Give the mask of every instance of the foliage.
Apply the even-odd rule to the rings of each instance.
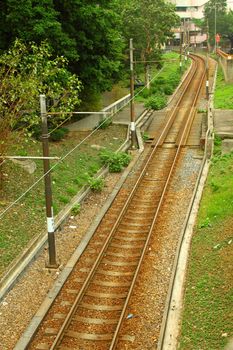
[[[85,88],[85,92],[93,92],[107,90],[111,88],[112,83],[118,76],[122,58],[122,50],[124,45],[120,30],[121,18],[116,12],[115,7],[115,0],[99,0],[98,3],[94,2],[76,0],[66,1],[58,0],[54,1],[50,0],[6,0],[0,3],[0,50],[7,50],[16,38],[22,39],[25,43],[35,42],[38,46],[45,40],[48,42],[52,49],[54,57],[64,55],[69,61],[69,69],[74,73],[78,74]]]
[[[219,65],[218,69],[216,86],[214,94],[214,108],[219,109],[233,109],[233,87],[232,83],[229,83],[225,82],[224,75],[221,67]]]
[[[109,171],[112,172],[121,172],[123,168],[127,166],[129,163],[131,159],[130,155],[124,152],[119,152],[117,153],[105,150],[102,150],[100,154],[100,158],[103,164],[109,166]]]
[[[79,96],[81,85],[78,77],[70,73],[67,69],[67,61],[63,56],[52,59],[50,49],[47,43],[43,43],[39,46],[32,43],[28,46],[24,45],[20,40],[16,40],[13,46],[5,53],[0,56],[0,78],[1,82],[0,89],[1,94],[0,101],[0,114],[2,115],[0,129],[1,134],[16,128],[22,128],[28,130],[28,135],[31,136],[34,129],[38,128],[41,122],[39,116],[39,94],[45,94],[51,103],[50,110],[63,111],[71,111],[80,103]],[[66,116],[59,117],[54,117],[50,119],[50,124],[53,128]]]
[[[72,208],[71,213],[75,216],[79,214],[81,210],[81,204],[80,203],[76,203]]]
[[[175,12],[175,6],[169,2],[162,0],[130,0],[126,1],[121,1],[119,10],[123,18],[123,30],[127,43],[131,37],[134,41],[134,46],[136,49],[135,56],[144,61],[157,60],[161,60],[161,55],[160,50],[163,44],[165,44],[167,40],[173,36],[172,32],[172,28],[176,26],[179,22],[179,18]],[[148,63],[145,63],[145,76],[148,69]],[[157,66],[159,66],[159,62],[157,62]]]
[[[55,130],[50,134],[50,140],[53,141],[58,141],[62,140],[65,136],[66,135],[68,134],[69,130],[66,128],[59,128]]]
[[[229,39],[231,46],[231,50],[233,47],[233,10],[227,10],[227,0],[211,0],[206,3],[204,12],[205,20],[202,25],[202,28],[206,30],[207,22],[208,21],[209,30],[210,36],[210,41],[213,46],[215,42],[215,30],[216,28],[216,33],[220,34],[221,39],[221,43]]]
[[[104,180],[102,178],[98,178],[90,177],[88,181],[90,187],[93,191],[98,192],[102,191],[102,190],[104,186]]]
[[[159,110],[165,107],[167,102],[166,96],[163,94],[161,94],[157,93],[148,98],[145,104],[145,107],[149,109],[149,108],[155,110]]]
[[[60,196],[65,196],[65,202],[70,202],[75,194],[85,185],[87,186],[89,178],[93,176],[102,166],[99,156],[99,151],[91,147],[92,144],[98,144],[102,147],[108,147],[109,150],[115,151],[121,146],[125,139],[127,127],[119,125],[112,125],[111,127],[96,132],[76,149],[53,169],[51,174],[54,208],[54,215],[58,214],[65,206],[64,197],[60,198]],[[46,216],[44,198],[44,181],[42,179],[34,189],[7,213],[0,221],[0,275],[9,263],[23,251],[30,240],[34,238],[45,229],[45,220]],[[0,207],[1,212],[11,203],[23,193],[35,182],[40,178],[43,173],[43,162],[40,160],[35,160],[37,167],[33,174],[29,174],[22,168],[16,164],[10,161],[5,162],[2,166],[4,178],[4,185],[1,190]],[[9,155],[25,155],[36,156],[41,155],[41,142],[30,138],[25,139],[23,133],[13,131],[10,136],[9,151]],[[50,156],[62,157],[66,154],[85,138],[85,134],[77,132],[58,143],[50,142]],[[51,160],[51,167],[56,163]],[[82,178],[82,181],[75,181]]]
[[[149,136],[145,131],[142,136],[144,142],[148,141],[149,140]]]
[[[232,245],[232,216],[233,206],[232,181],[233,155],[231,154],[226,156],[218,157],[211,167],[205,187],[198,216],[197,225],[194,229],[186,284],[186,288],[181,334],[179,341],[181,350],[192,349],[201,349],[205,350],[214,349],[225,349],[226,344],[232,333],[232,315],[231,311],[233,306],[232,291]]]

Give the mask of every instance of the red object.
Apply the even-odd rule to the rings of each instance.
[[[216,42],[219,43],[220,41],[220,35],[218,34],[216,34]]]

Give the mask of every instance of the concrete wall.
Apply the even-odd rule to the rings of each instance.
[[[233,82],[233,56],[231,55],[229,55],[220,50],[218,50],[219,59],[219,63],[220,63],[223,70],[224,76],[226,82]]]

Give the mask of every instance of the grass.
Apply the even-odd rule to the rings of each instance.
[[[99,151],[91,146],[93,144],[101,145],[111,151],[117,150],[126,138],[126,127],[113,125],[106,129],[96,131],[89,140],[85,142],[58,165],[54,169],[51,174],[53,193],[54,214],[56,215],[71,199],[81,188],[83,185],[87,185],[89,180],[93,177],[102,166]],[[9,265],[23,250],[29,241],[41,232],[45,232],[46,228],[46,222],[43,179],[34,188],[5,214],[0,221],[0,276]],[[0,213],[17,198],[30,186],[42,176],[43,172],[43,165],[41,161],[36,161],[37,170],[32,174],[29,174],[18,165],[8,160],[2,167],[4,178],[3,187],[0,193]],[[11,140],[12,147],[9,153],[16,155],[24,153],[32,156],[41,155],[41,146],[40,142],[29,140],[24,141],[20,134],[14,133]],[[82,133],[73,133],[64,140],[56,143],[50,143],[50,154],[61,157],[66,154],[88,134],[84,132]]]
[[[223,71],[220,65],[218,67],[216,86],[214,97],[214,107],[217,109],[233,109],[233,84],[225,82]]]
[[[146,106],[151,99],[155,98],[155,101],[160,98],[166,101],[157,105],[155,109],[161,109],[166,105],[169,94],[170,96],[174,91],[176,87],[177,87],[184,72],[190,64],[190,59],[183,63],[182,71],[180,71],[179,62],[179,54],[172,52],[163,55],[164,64],[163,69],[160,74],[158,69],[154,66],[152,67],[151,72],[152,81],[150,91],[146,88],[141,92],[137,95],[136,100],[139,102],[143,102]],[[142,82],[144,79],[143,72],[140,76]],[[139,87],[138,92],[142,89]]]
[[[233,240],[232,226],[233,222],[232,218],[233,208],[232,174],[233,166],[233,154],[222,156],[218,153],[219,141],[217,141],[217,148],[208,177],[204,192],[192,242],[191,253],[186,284],[186,290],[182,326],[179,349],[186,350],[215,350],[223,349],[233,334],[232,312],[233,308],[233,291],[232,270],[233,252],[232,248]]]

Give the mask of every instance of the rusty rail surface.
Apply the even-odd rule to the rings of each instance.
[[[189,75],[182,86],[182,93],[175,107],[168,117],[160,135],[152,144],[151,150],[136,181],[125,195],[116,198],[115,203],[97,230],[96,239],[87,254],[86,262],[91,266],[87,267],[77,262],[76,269],[72,274],[73,281],[64,286],[65,290],[58,301],[54,302],[54,311],[47,318],[46,322],[27,349],[86,349],[107,349],[112,350],[116,348],[128,304],[144,258],[147,251],[151,236],[170,181],[182,148],[186,143],[195,113],[196,103],[202,87],[205,74],[205,67],[204,60],[200,57],[192,55],[193,65]]]

